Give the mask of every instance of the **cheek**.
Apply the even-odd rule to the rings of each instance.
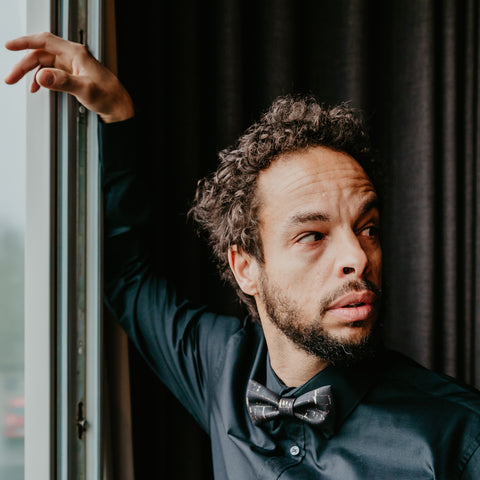
[[[316,300],[324,294],[325,290],[335,287],[329,284],[332,282],[332,271],[325,262],[312,262],[292,271],[288,275],[285,275],[285,281],[290,285],[290,292],[294,292],[297,299],[304,304],[304,309],[313,304],[312,300]]]
[[[298,251],[293,251],[285,252],[272,249],[265,256],[264,272],[270,280],[274,281],[282,290],[287,295],[294,294],[296,298],[304,298],[311,297],[312,293],[316,295],[324,288],[328,288],[328,283],[332,280],[334,269],[336,252],[334,244],[329,248]]]
[[[301,303],[308,302],[318,294],[325,282],[324,269],[316,268],[316,265],[303,265],[289,263],[285,263],[281,265],[276,265],[276,268],[269,269],[267,273],[268,279],[272,282],[282,291],[284,295]]]

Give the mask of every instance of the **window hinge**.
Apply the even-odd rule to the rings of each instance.
[[[88,423],[84,416],[84,407],[83,402],[79,402],[77,405],[77,416],[76,420],[77,430],[77,434],[79,439],[82,439],[84,433],[87,429],[88,425]]]

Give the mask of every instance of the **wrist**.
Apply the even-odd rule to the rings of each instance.
[[[99,116],[105,124],[116,123],[127,120],[133,117],[134,117],[135,113],[132,108],[132,110],[130,111],[124,111],[120,112],[120,111],[109,114],[99,114]]]
[[[114,123],[124,121],[134,117],[135,113],[133,102],[129,94],[124,90],[118,99],[111,104],[115,107],[108,112],[101,113],[101,112],[98,113],[103,122],[107,124],[110,123]]]

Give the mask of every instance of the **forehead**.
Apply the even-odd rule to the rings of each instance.
[[[375,191],[372,183],[359,163],[347,154],[322,147],[314,147],[303,151],[290,153],[281,156],[273,162],[270,167],[259,174],[257,182],[257,195],[260,205],[260,217],[274,213],[278,216],[283,213],[287,214],[297,210],[331,210],[331,214],[341,214],[343,210],[352,210],[356,204],[375,196]]]

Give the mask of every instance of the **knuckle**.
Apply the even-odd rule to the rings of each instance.
[[[78,44],[78,42],[75,46],[76,52],[78,56],[83,57],[89,56],[89,52],[86,46],[82,44]]]
[[[43,40],[46,41],[52,37],[54,35],[51,33],[46,31],[39,33],[39,37]]]
[[[38,39],[40,40],[41,44],[40,49],[47,48],[48,48],[48,45],[54,35],[51,32],[45,31],[38,34]]]

